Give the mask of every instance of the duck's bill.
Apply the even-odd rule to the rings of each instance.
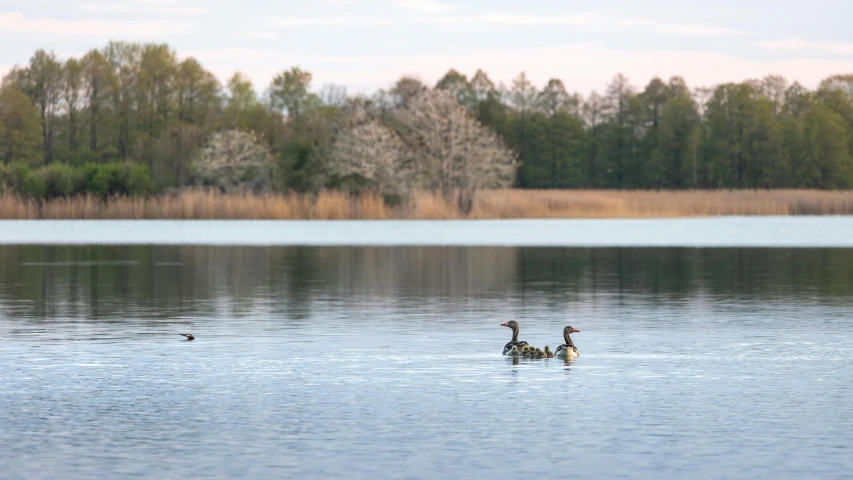
[[[500,325],[501,326],[508,327],[508,322],[505,322]]]

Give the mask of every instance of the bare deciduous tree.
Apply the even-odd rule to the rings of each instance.
[[[335,107],[339,108],[346,104],[348,96],[346,87],[342,85],[332,84],[326,84],[320,89],[319,98],[323,105]]]
[[[445,199],[450,200],[455,196],[461,210],[466,213],[470,211],[476,190],[487,188],[501,188],[511,185],[515,170],[515,156],[497,135],[472,116],[468,109],[459,103],[453,92],[438,89],[424,91],[411,99],[405,108],[398,112],[397,117],[403,128],[403,133],[413,149],[413,159],[418,178],[425,187],[435,192],[440,192]]]
[[[478,69],[470,83],[474,98],[472,100],[480,102],[486,100],[491,95],[496,95],[497,91],[494,84],[483,70]]]
[[[262,143],[262,134],[258,135],[253,131],[245,131],[237,129],[231,129],[217,132],[211,135],[203,147],[196,152],[190,166],[191,171],[197,182],[203,185],[210,185],[218,187],[221,191],[238,190],[250,187],[254,190],[260,189],[259,180],[268,168],[271,157],[269,151]]]

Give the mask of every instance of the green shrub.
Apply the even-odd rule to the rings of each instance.
[[[3,185],[11,191],[16,193],[20,192],[24,179],[29,175],[30,171],[29,167],[22,163],[13,163],[3,168],[4,172],[3,173],[4,178],[0,182]]]
[[[142,195],[150,193],[153,189],[153,182],[147,166],[122,163],[95,164],[90,163],[77,167],[55,163],[32,171],[21,165],[14,165],[6,168],[2,179],[11,189],[19,194],[38,199],[50,199],[91,193],[105,198],[117,195]]]
[[[121,183],[121,166],[118,164],[105,164],[98,165],[93,175],[87,182],[86,189],[90,192],[105,197],[118,194]]]
[[[147,165],[133,165],[131,166],[125,166],[130,168],[129,169],[127,184],[127,194],[136,195],[143,195],[151,193],[154,188],[153,180]]]
[[[18,191],[19,194],[32,197],[36,199],[44,199],[47,189],[44,183],[44,176],[40,175],[36,172],[29,172],[26,176],[22,178]]]
[[[120,195],[139,195],[149,193],[153,187],[153,182],[147,166],[112,163],[100,165],[94,176],[88,181],[87,188],[90,192],[106,197]]]

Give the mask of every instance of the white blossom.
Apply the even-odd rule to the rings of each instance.
[[[197,151],[190,165],[191,170],[197,181],[205,185],[214,185],[223,190],[231,190],[245,188],[246,184],[256,178],[246,178],[254,169],[255,177],[259,176],[267,172],[271,157],[268,150],[265,146],[258,143],[258,139],[254,131],[248,132],[236,129],[230,129],[213,133],[208,139],[204,146]]]

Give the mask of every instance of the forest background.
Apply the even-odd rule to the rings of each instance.
[[[61,59],[43,49],[5,76],[0,92],[0,215],[7,218],[76,217],[114,216],[239,217],[431,217],[608,216],[652,214],[712,214],[726,207],[734,213],[843,213],[853,209],[845,191],[853,182],[853,74],[832,75],[813,90],[775,75],[738,83],[691,87],[680,78],[654,79],[640,89],[619,73],[600,92],[574,93],[557,77],[538,87],[522,72],[509,85],[495,84],[481,69],[469,76],[452,69],[433,86],[408,75],[371,95],[350,96],[340,85],[313,86],[311,73],[296,67],[284,69],[260,90],[238,71],[223,85],[194,58],[180,59],[168,45],[113,42],[78,58]],[[775,189],[761,197],[729,192],[720,194],[719,189]],[[195,206],[172,207],[169,214],[162,198],[178,195]],[[254,203],[221,211],[228,195]],[[625,190],[678,191],[679,197],[635,193],[632,198]],[[125,201],[109,214],[106,204]],[[681,209],[669,205],[677,198]]]

